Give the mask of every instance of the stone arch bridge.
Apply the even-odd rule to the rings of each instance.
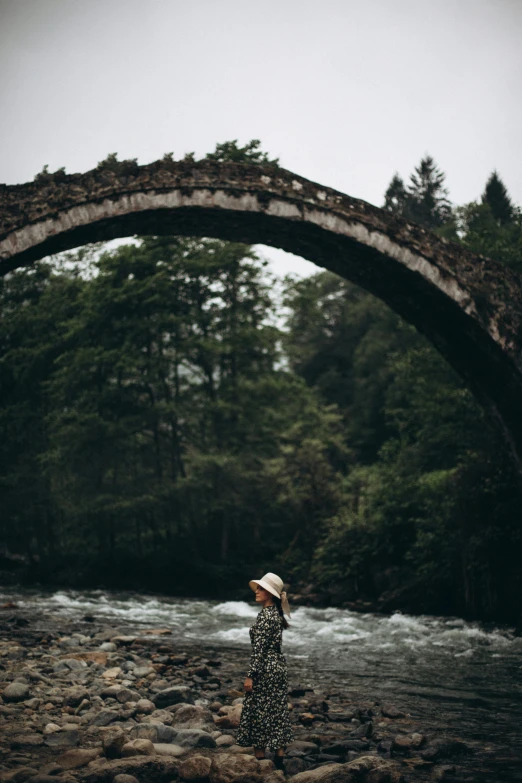
[[[389,213],[277,167],[242,164],[164,160],[140,167],[129,161],[81,174],[40,174],[33,183],[12,186],[0,185],[0,275],[51,254],[92,242],[139,234],[174,234],[211,237],[281,248],[318,264],[359,285],[379,297],[426,336],[466,382],[501,431],[521,473],[522,470],[522,294],[520,278],[502,265],[475,255]]]

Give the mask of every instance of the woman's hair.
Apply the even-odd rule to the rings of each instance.
[[[274,595],[273,598],[274,604],[275,604],[277,608],[282,621],[282,623],[283,629],[287,629],[289,626],[289,624],[284,615],[282,607],[282,603],[281,599]]]

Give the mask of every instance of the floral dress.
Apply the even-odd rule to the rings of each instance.
[[[250,667],[247,674],[253,681],[253,690],[245,694],[242,713],[236,741],[241,746],[269,747],[273,751],[285,747],[293,739],[288,710],[288,688],[286,660],[281,651],[282,631],[282,621],[276,605],[270,605],[262,609],[250,630],[252,649]]]

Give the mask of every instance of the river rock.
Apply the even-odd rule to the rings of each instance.
[[[171,727],[159,722],[149,723],[142,723],[132,727],[130,731],[130,734],[133,739],[138,738],[148,739],[153,742],[162,743],[171,743],[176,737],[178,732]]]
[[[405,713],[401,712],[399,709],[392,705],[383,705],[381,712],[383,716],[392,719],[396,719],[400,718],[405,717]]]
[[[263,777],[263,783],[285,783],[286,778],[284,772],[280,770],[275,770],[271,772],[265,777]]]
[[[84,766],[100,756],[100,750],[95,748],[96,749],[76,749],[67,751],[57,758],[56,760],[60,767],[65,770],[76,769]]]
[[[331,722],[347,723],[351,721],[355,715],[355,711],[338,712],[334,712],[330,711],[328,713],[328,720]]]
[[[213,715],[209,710],[201,706],[186,704],[176,711],[172,721],[172,725],[177,728],[202,728],[206,726],[213,726]]]
[[[138,713],[145,714],[150,714],[154,712],[156,708],[155,704],[148,699],[140,698],[136,703],[135,707]]]
[[[134,702],[138,702],[141,697],[137,692],[125,687],[121,687],[116,696],[116,699],[121,703]]]
[[[175,743],[184,748],[216,748],[216,742],[207,731],[196,729],[186,729],[175,731],[173,739]]]
[[[322,752],[335,755],[344,755],[350,751],[360,752],[369,748],[369,743],[366,741],[358,739],[341,739],[330,745],[323,747]]]
[[[171,743],[154,743],[153,746],[156,754],[174,757],[179,757],[187,752],[187,748],[183,748],[179,745]]]
[[[117,775],[122,774],[135,776],[142,783],[149,781],[172,781],[177,779],[177,760],[166,757],[156,756],[135,756],[131,757],[108,761],[103,759],[93,761],[85,770],[79,770],[75,777],[82,783],[104,783],[115,780]]]
[[[86,661],[75,657],[71,656],[61,661],[54,667],[57,672],[64,669],[68,669],[71,671],[79,671],[87,669],[87,665]]]
[[[124,745],[127,743],[128,739],[121,727],[115,727],[105,733],[102,742],[103,752],[106,758],[111,759],[121,758],[121,751]]]
[[[144,666],[136,666],[133,670],[133,674],[136,678],[141,679],[155,673],[155,669],[151,666],[146,665]]]
[[[77,729],[66,729],[46,735],[45,744],[50,747],[73,747],[79,744],[79,733]]]
[[[108,669],[102,674],[102,678],[107,680],[119,678],[123,673],[121,667],[114,667],[109,669]]]
[[[199,755],[195,755],[182,762],[178,768],[178,773],[181,780],[188,781],[198,781],[208,777],[212,764],[211,758]]]
[[[102,709],[91,719],[90,724],[92,726],[97,726],[102,727],[107,726],[118,719],[119,717],[118,713],[108,709]]]
[[[451,757],[466,752],[468,748],[465,743],[457,739],[445,738],[441,738],[432,741],[427,748],[420,753],[421,757],[425,760],[432,761],[439,758]]]
[[[104,642],[99,647],[100,651],[107,652],[115,652],[117,649],[117,645],[112,642]]]
[[[364,781],[364,783],[401,783],[404,779],[400,771],[393,763],[374,756],[364,756],[344,764],[333,763],[300,773],[292,777],[292,783],[350,783],[357,781]]]
[[[21,735],[17,735],[13,737],[10,744],[12,750],[16,750],[21,749],[41,746],[44,744],[44,740],[42,736],[38,734],[33,733],[31,734]]]
[[[392,747],[394,751],[403,752],[409,751],[412,748],[413,744],[412,738],[407,735],[398,735],[394,738]]]
[[[56,732],[61,730],[61,728],[58,724],[51,722],[47,724],[46,724],[43,730],[44,735],[52,734]]]
[[[164,708],[181,702],[193,704],[194,699],[192,693],[189,687],[184,685],[177,685],[162,690],[155,694],[152,700],[157,708]]]
[[[224,706],[220,708],[218,716],[214,715],[213,718],[215,725],[219,728],[238,728],[240,722],[243,706],[241,703],[234,706]]]
[[[90,696],[89,691],[83,686],[76,686],[67,690],[64,695],[64,700],[63,702],[64,706],[76,707],[80,705],[84,700],[89,700]]]
[[[28,684],[21,682],[12,682],[4,689],[1,695],[5,702],[19,702],[28,699],[30,695],[30,688]]]
[[[259,764],[257,759],[253,756],[243,754],[229,754],[225,753],[214,756],[212,760],[209,776],[210,783],[233,783],[238,779],[259,774]]]
[[[149,756],[154,754],[154,746],[151,740],[139,738],[124,744],[121,750],[121,754],[123,758],[131,756],[144,755]]]
[[[319,752],[319,748],[317,744],[311,742],[301,741],[294,741],[288,745],[285,755],[290,758],[293,757],[303,757],[303,756],[316,754]]]
[[[113,779],[113,783],[139,783],[138,779],[132,775],[124,774],[117,774]]]
[[[11,771],[3,774],[2,779],[3,783],[23,783],[37,774],[37,770],[31,767],[23,766]]]
[[[235,743],[234,738],[229,735],[223,734],[217,737],[214,737],[217,747],[229,747]]]

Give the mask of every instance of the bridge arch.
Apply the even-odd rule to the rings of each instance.
[[[41,175],[36,182],[12,186],[0,185],[0,275],[48,255],[92,242],[139,234],[203,236],[277,247],[309,260],[357,284],[381,299],[424,334],[462,377],[499,428],[522,473],[522,282],[518,275],[498,263],[483,258],[369,204],[307,180],[279,167],[201,161],[197,163],[165,160],[139,167],[125,163],[80,174]]]

